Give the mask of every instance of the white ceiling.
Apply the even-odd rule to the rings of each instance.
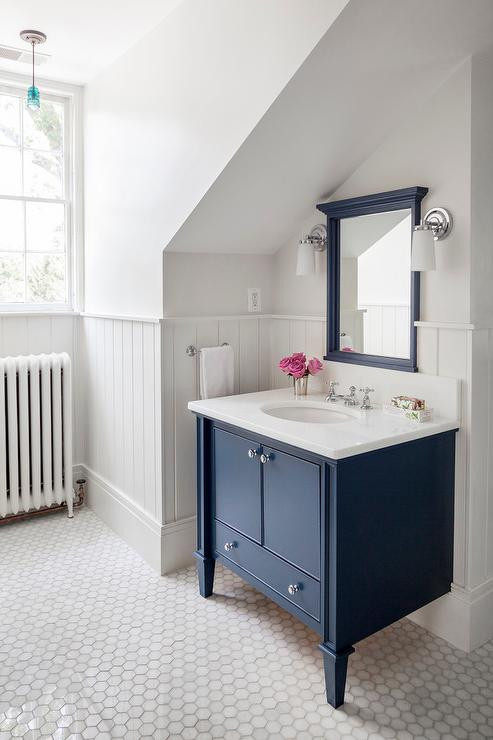
[[[493,43],[493,0],[351,0],[231,160],[204,197],[166,247],[169,251],[230,253],[275,253],[313,212],[316,203],[327,199],[382,142],[437,90],[464,59]]]
[[[51,56],[50,60],[39,68],[39,75],[51,79],[80,84],[84,84],[96,75],[160,22],[178,5],[180,0],[80,0],[0,0],[0,44],[18,48],[29,48],[19,37],[20,31],[27,28],[43,31],[49,39],[39,50]],[[26,64],[0,59],[0,69],[21,74],[30,72]]]

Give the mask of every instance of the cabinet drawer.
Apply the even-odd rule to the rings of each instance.
[[[263,548],[239,534],[217,520],[215,526],[215,549],[218,554],[232,561],[303,611],[315,619],[320,621],[320,583]],[[293,594],[288,591],[290,585],[298,589]]]

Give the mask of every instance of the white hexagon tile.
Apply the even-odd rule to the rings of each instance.
[[[322,663],[316,635],[228,571],[218,567],[214,596],[206,600],[199,597],[194,568],[161,578],[89,510],[81,510],[72,521],[58,514],[0,528],[0,740],[47,738],[97,739],[236,738],[354,738],[358,740],[385,738],[440,740],[493,737],[493,643],[466,655],[408,621],[403,620],[359,644],[349,663],[346,704],[336,711],[325,703]]]

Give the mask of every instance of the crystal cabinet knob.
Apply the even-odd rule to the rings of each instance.
[[[249,458],[252,459],[256,457],[258,453],[256,449],[250,448],[247,453]]]
[[[298,584],[290,584],[288,587],[288,593],[291,595],[293,595],[299,592],[300,588]]]
[[[232,542],[226,542],[224,545],[224,550],[227,552],[229,552],[233,550],[237,546],[236,543]]]
[[[270,454],[268,454],[262,453],[260,456],[260,460],[262,464],[264,464],[268,462],[268,461],[272,459]]]

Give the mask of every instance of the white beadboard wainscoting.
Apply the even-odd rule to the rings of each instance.
[[[76,339],[76,334],[78,315],[62,313],[58,314],[28,314],[2,313],[0,317],[0,357],[57,352],[66,352],[73,358]]]
[[[493,611],[493,509],[491,502],[493,495],[493,392],[493,330],[480,329],[470,325],[418,322],[418,364],[424,372],[461,378],[463,382],[462,407],[462,427],[457,440],[454,574],[452,593],[427,606],[416,615],[416,621],[466,650],[471,650],[493,636],[491,615]],[[463,623],[468,623],[469,638],[464,642]]]
[[[79,318],[78,313],[61,312],[25,313],[19,314],[11,313],[0,313],[0,357],[59,352],[67,352],[72,360],[73,392],[73,416],[74,420],[73,441],[73,459],[77,461],[80,436],[80,429],[77,423],[77,408],[78,398],[77,389],[79,382],[79,367],[76,361],[77,353]]]
[[[82,430],[78,459],[81,471],[88,481],[88,505],[119,534],[137,549],[157,570],[161,572],[161,547],[163,515],[162,506],[161,439],[161,341],[159,320],[151,320],[94,316],[85,314],[80,317],[79,338],[79,361],[81,368],[79,390],[80,423]]]
[[[233,317],[223,316],[202,318],[194,317],[164,319],[163,324],[162,344],[163,350],[164,445],[165,495],[165,515],[167,523],[194,517],[196,509],[196,458],[195,419],[187,408],[188,401],[199,398],[199,355],[190,358],[186,353],[186,349],[190,344],[196,347],[215,346],[226,342],[232,346],[235,354],[235,393],[243,393],[271,388],[270,320],[268,316],[248,317],[239,316]]]
[[[282,357],[295,352],[303,351],[311,357],[315,356],[322,359],[325,353],[326,334],[326,322],[324,317],[286,316],[277,315],[271,317],[271,332],[270,355],[269,363],[270,367],[271,388],[279,388],[288,386],[293,383],[291,379],[280,371],[277,366],[279,361]],[[321,386],[320,378],[310,378],[311,384],[317,387]]]
[[[409,306],[403,305],[371,304],[358,306],[364,313],[363,318],[364,352],[368,354],[376,354],[394,357],[401,357],[409,354],[409,329],[410,311]]]
[[[188,401],[199,398],[199,355],[190,358],[186,353],[186,348],[191,344],[198,348],[219,345],[226,342],[232,346],[235,354],[235,393],[251,392],[270,388],[271,383],[270,318],[265,316],[221,316],[217,317],[206,317],[166,318],[162,323],[163,433],[164,437],[163,456],[165,548],[163,554],[163,568],[166,572],[180,565],[190,564],[196,544],[195,522],[196,504],[196,441],[195,418],[187,408]]]

